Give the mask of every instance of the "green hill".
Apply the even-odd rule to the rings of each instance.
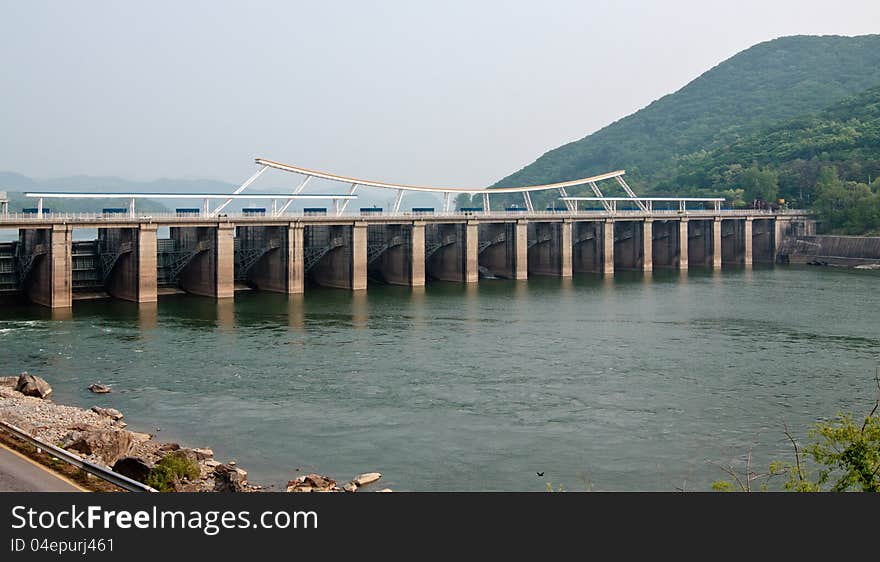
[[[796,206],[817,209],[827,230],[855,234],[880,229],[880,102],[880,87],[875,87],[837,103],[822,111],[778,123],[721,148],[697,154],[679,165],[676,177],[659,185],[659,190],[689,194],[722,194],[736,205],[757,197],[769,199],[782,198]]]
[[[733,144],[775,123],[817,111],[880,84],[880,34],[855,37],[823,36],[797,36],[781,38],[756,45],[719,64],[679,90],[656,101],[645,108],[584,138],[550,151],[528,166],[498,182],[496,187],[544,183],[588,176],[616,169],[626,169],[629,182],[638,193],[657,192],[658,188],[675,193],[686,186],[676,185],[673,180],[680,179],[683,167],[691,169],[693,162],[707,158],[707,154]]]

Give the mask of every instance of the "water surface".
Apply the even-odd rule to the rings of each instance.
[[[872,375],[880,359],[880,274],[869,272],[807,268],[758,268],[751,270],[619,273],[612,279],[581,275],[572,280],[536,277],[526,281],[485,280],[474,286],[433,282],[424,290],[374,285],[364,294],[316,288],[299,297],[252,292],[224,302],[192,296],[167,296],[148,306],[115,301],[77,302],[70,317],[29,305],[0,308],[0,366],[10,375],[25,369],[48,378],[56,401],[88,407],[95,404],[120,408],[133,429],[159,431],[159,439],[212,446],[221,459],[235,458],[256,482],[279,485],[303,471],[318,471],[344,480],[364,471],[382,471],[384,485],[401,490],[544,490],[548,481],[567,489],[642,490],[705,489],[724,474],[708,462],[741,459],[751,447],[759,464],[789,453],[781,428],[785,421],[801,436],[815,420],[845,410],[866,413],[874,397]],[[114,386],[112,395],[92,395],[85,388],[97,380]]]

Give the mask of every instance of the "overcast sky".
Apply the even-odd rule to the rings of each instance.
[[[77,174],[122,176],[129,179],[208,178],[240,183],[252,173],[256,156],[363,178],[440,185],[488,185],[527,164],[551,148],[582,137],[680,87],[723,60],[756,43],[784,35],[805,34],[857,35],[880,32],[880,1],[800,1],[526,2],[313,2],[121,2],[0,0],[0,169],[42,178]]]

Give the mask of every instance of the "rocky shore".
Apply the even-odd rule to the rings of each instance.
[[[113,408],[94,407],[87,409],[56,404],[49,399],[51,388],[45,379],[22,372],[20,376],[0,377],[0,420],[15,425],[38,439],[71,451],[93,463],[111,468],[118,473],[165,491],[212,492],[250,492],[264,490],[263,486],[247,482],[248,473],[233,461],[224,463],[215,459],[213,451],[207,447],[187,448],[175,443],[157,441],[152,434],[128,430],[123,413]],[[308,474],[289,481],[287,487],[288,492],[354,491],[380,480],[380,473],[365,473],[340,486],[331,478],[317,474]]]

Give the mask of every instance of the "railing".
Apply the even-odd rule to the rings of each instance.
[[[213,242],[209,240],[200,240],[194,246],[181,248],[174,253],[172,258],[166,269],[167,280],[176,280],[185,267],[199,254],[213,248]]]
[[[334,237],[328,241],[327,245],[319,247],[309,248],[305,251],[304,260],[304,271],[307,273],[319,263],[323,257],[331,251],[345,245],[345,241],[343,237]]]
[[[440,240],[426,240],[425,258],[427,259],[442,248],[448,246],[452,245],[458,242],[457,236],[453,235],[447,235]]]
[[[264,255],[281,247],[281,241],[277,239],[271,239],[264,245],[259,247],[243,248],[237,248],[234,250],[236,255],[235,264],[235,278],[238,280],[245,280],[249,272]]]
[[[100,254],[101,260],[101,274],[104,281],[109,277],[117,261],[125,254],[133,252],[133,246],[131,242],[123,242],[116,247],[113,252],[103,252]]]
[[[385,241],[368,245],[368,256],[367,263],[369,265],[376,261],[384,252],[393,247],[400,246],[404,243],[402,236],[395,236],[389,241]]]
[[[490,247],[494,245],[500,244],[506,241],[506,233],[502,232],[493,239],[479,242],[478,247],[478,254],[480,254]]]
[[[183,216],[175,213],[161,213],[141,214],[135,217],[90,213],[44,213],[41,218],[32,213],[11,213],[0,216],[0,227],[5,223],[24,224],[63,223],[83,223],[133,224],[157,222],[169,224],[205,221],[217,222],[256,223],[290,220],[300,220],[320,222],[357,219],[362,220],[389,218],[404,218],[414,220],[429,220],[434,217],[463,219],[468,218],[474,219],[503,217],[507,218],[518,217],[526,218],[543,217],[673,217],[735,215],[739,217],[749,216],[756,217],[799,216],[810,214],[805,210],[789,210],[715,209],[653,209],[648,212],[638,209],[619,209],[611,211],[602,209],[581,209],[576,211],[566,210],[549,211],[495,210],[487,212],[465,212],[457,211],[429,213],[406,211],[376,213],[366,217],[358,213],[351,213],[318,215],[294,211],[275,216],[263,216],[241,213],[229,213],[213,216],[203,213]]]
[[[0,421],[0,428],[31,444],[39,450],[43,450],[75,467],[115,485],[125,490],[133,492],[158,492],[153,488],[141,483],[106,468],[87,461],[76,455],[65,450],[37,439],[21,429],[4,421]]]

